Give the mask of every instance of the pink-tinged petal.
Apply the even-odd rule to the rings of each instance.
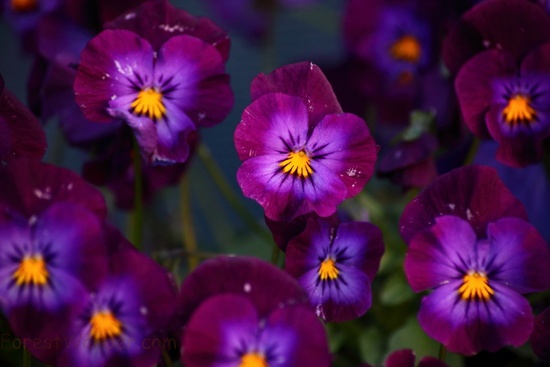
[[[486,126],[485,115],[493,103],[494,97],[494,92],[492,87],[494,78],[504,76],[513,76],[517,71],[517,65],[512,54],[504,51],[491,49],[477,54],[467,61],[460,70],[455,80],[455,88],[465,122],[473,133],[477,136],[485,139],[490,138],[489,132]]]
[[[449,367],[447,364],[438,359],[434,357],[428,356],[426,356],[420,360],[420,362],[417,367]]]
[[[517,130],[503,131],[507,123],[503,121],[503,106],[499,105],[493,105],[486,114],[486,122],[489,132],[493,139],[499,143],[496,153],[497,160],[506,165],[511,167],[520,168],[540,162],[543,157],[543,149],[542,142],[546,137],[550,136],[550,115],[544,111],[538,111],[539,121],[533,123],[544,125],[548,127],[539,126],[543,131],[520,131],[521,123]]]
[[[521,63],[521,70],[522,74],[527,74],[531,72],[535,74],[539,74],[542,73],[546,74],[550,73],[550,40],[549,42],[535,48],[528,53],[523,59]]]
[[[428,228],[435,223],[435,218],[444,215],[454,215],[469,221],[479,239],[486,236],[486,225],[503,217],[515,217],[528,220],[528,216],[522,204],[507,188],[502,182],[494,168],[476,165],[469,165],[452,171],[439,177],[406,206],[400,219],[400,233],[405,242],[409,243],[411,239],[416,233]]]
[[[306,145],[308,129],[307,107],[300,98],[278,93],[271,93],[260,97],[251,103],[244,111],[240,122],[236,127],[234,135],[235,146],[240,159],[245,160],[259,155],[282,153],[281,160],[285,159],[289,152],[296,148],[301,148]]]
[[[473,355],[482,350],[494,352],[507,345],[519,346],[526,342],[533,327],[533,317],[530,304],[526,299],[509,288],[498,283],[491,284],[495,293],[489,301],[465,301],[460,298],[457,291],[462,281],[456,280],[440,287],[430,294],[423,298],[418,317],[421,326],[430,337],[443,344],[449,351],[466,355]]]
[[[179,312],[177,325],[185,324],[198,306],[209,297],[221,294],[235,294],[249,298],[262,317],[266,316],[282,304],[308,303],[307,295],[300,285],[289,275],[280,269],[269,263],[253,257],[232,257],[222,256],[204,262],[187,277],[182,284],[177,308]]]
[[[270,93],[282,93],[301,98],[307,108],[309,119],[309,126],[312,127],[326,115],[333,113],[341,113],[342,110],[330,84],[319,67],[311,62],[303,62],[284,66],[274,70],[269,74],[260,74],[252,81],[251,88],[252,101],[264,95]]]
[[[19,159],[0,168],[0,220],[5,220],[21,214],[28,219],[43,212],[51,205],[60,201],[65,201],[83,206],[101,218],[105,218],[107,213],[105,201],[100,191],[86,182],[75,173],[67,169],[36,161]]]
[[[550,41],[550,19],[543,9],[539,6],[523,0],[488,0],[479,3],[466,12],[450,31],[443,44],[443,59],[451,73],[456,74],[464,63],[477,53],[487,49],[501,49],[511,53],[517,62],[528,52],[535,47]]]
[[[132,32],[124,30],[105,30],[91,40],[81,54],[81,58],[74,84],[75,97],[86,118],[92,121],[107,123],[113,120],[112,113],[108,113],[109,103],[123,96],[137,96],[137,87],[150,86],[153,80],[153,64],[154,58],[153,49],[147,41]],[[129,110],[130,104],[121,108]]]
[[[337,174],[347,188],[347,198],[353,197],[361,191],[374,172],[374,168],[377,156],[377,147],[364,120],[355,115],[347,113],[343,114],[331,114],[324,117],[313,130],[307,145],[311,152],[313,161],[325,166],[329,170]]]
[[[185,35],[172,37],[163,44],[159,51],[155,66],[155,80],[158,85],[166,84],[170,91],[166,93],[166,99],[172,102],[175,107],[183,111],[199,126],[210,127],[222,121],[228,114],[233,106],[234,100],[229,83],[229,77],[225,72],[224,61],[218,51],[211,45],[198,38]],[[178,121],[171,121],[173,125]]]
[[[535,318],[534,325],[534,329],[530,337],[530,342],[533,350],[535,354],[539,359],[545,363],[550,363],[550,307],[548,307],[540,314]]]
[[[462,219],[452,216],[442,216],[435,219],[435,224],[428,229],[418,233],[410,240],[404,264],[404,270],[412,289],[417,292],[437,287],[454,279],[461,279],[464,273],[469,270],[471,256],[476,253],[476,235],[469,223]]]
[[[5,86],[2,76],[0,74],[0,162],[6,162],[16,158],[25,158],[41,160],[45,153],[47,145],[45,133],[40,123],[28,108],[21,103]]]
[[[256,200],[263,208],[267,217],[276,221],[291,221],[297,217],[311,212],[315,212],[322,217],[330,216],[336,212],[336,207],[346,198],[347,189],[341,180],[334,172],[324,165],[315,161],[311,161],[312,175],[306,178],[299,178],[289,173],[284,173],[277,163],[286,157],[282,155],[265,155],[247,159],[237,171],[237,179],[245,197]]]
[[[154,50],[159,50],[163,44],[173,37],[182,34],[191,36],[200,39],[216,48],[225,62],[229,58],[230,40],[226,32],[224,31],[207,18],[197,18],[180,9],[175,8],[168,0],[160,0],[156,1],[147,1],[132,9],[110,22],[104,25],[104,29],[124,29],[129,30],[139,35],[153,45]]]
[[[523,220],[515,218],[503,218],[488,225],[487,234],[488,240],[491,244],[489,252],[486,257],[485,262],[495,269],[494,274],[489,274],[490,278],[503,283],[520,293],[526,293],[543,291],[550,288],[550,249],[545,241],[535,227]]]
[[[409,349],[400,350],[396,351],[389,355],[385,362],[385,367],[415,367],[415,361],[416,357],[413,351]]]

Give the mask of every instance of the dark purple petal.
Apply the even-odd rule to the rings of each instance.
[[[240,122],[236,127],[234,135],[235,146],[240,159],[244,160],[254,157],[269,154],[281,154],[281,160],[285,159],[289,151],[297,147],[305,146],[307,141],[308,125],[307,107],[300,98],[278,93],[271,93],[260,97],[251,103],[244,111]]]
[[[550,19],[543,9],[537,5],[524,0],[491,0],[480,2],[464,14],[461,18],[453,27],[443,43],[443,58],[447,67],[453,74],[457,73],[462,65],[471,57],[477,53],[489,48],[501,49],[511,53],[517,62],[528,52],[535,47],[550,41]],[[517,35],[521,30],[521,36]]]
[[[81,54],[81,59],[74,83],[75,97],[85,116],[91,121],[105,123],[113,121],[113,112],[109,113],[108,108],[115,109],[120,106],[118,98],[129,96],[137,97],[137,93],[133,86],[136,82],[151,83],[153,76],[153,49],[148,42],[134,33],[123,30],[105,30],[91,40]],[[129,109],[131,103],[126,103],[124,108]],[[144,85],[138,85],[139,89]]]
[[[512,218],[504,218],[488,225],[487,230],[487,235],[490,245],[486,260],[495,271],[487,276],[492,280],[501,282],[519,293],[526,293],[542,291],[550,288],[550,267],[550,249],[545,241],[536,229],[531,224],[520,219]]]
[[[531,50],[523,59],[521,63],[521,74],[527,74],[531,73],[538,74],[542,73],[546,74],[550,72],[550,43],[546,43],[542,45]]]
[[[469,260],[476,251],[477,236],[468,222],[460,218],[452,216],[442,216],[435,219],[435,224],[429,228],[416,234],[410,241],[404,264],[404,270],[412,289],[416,292],[434,288],[446,283],[452,279],[461,278],[469,269]]]
[[[170,80],[170,84],[175,86],[166,98],[170,100],[176,107],[183,111],[199,126],[210,127],[220,122],[227,116],[233,105],[233,94],[229,85],[229,76],[225,73],[224,60],[213,46],[197,38],[185,35],[172,37],[163,44],[159,51],[155,66],[155,79],[160,84],[164,81]],[[178,121],[171,121],[173,125]]]
[[[252,81],[251,88],[252,101],[264,95],[270,93],[282,93],[301,98],[307,108],[309,126],[313,128],[325,115],[333,113],[341,113],[342,111],[330,84],[319,67],[308,61],[284,66],[274,70],[269,74],[260,74]]]
[[[530,342],[533,350],[535,354],[539,359],[545,363],[550,363],[550,307],[549,307],[536,317],[534,323],[534,329],[530,337]]]
[[[9,161],[15,158],[25,158],[41,160],[45,153],[47,144],[44,130],[36,118],[29,109],[25,106],[5,87],[3,78],[0,74],[0,161],[5,162]]]
[[[308,303],[307,296],[302,288],[292,277],[273,265],[257,258],[249,257],[228,257],[224,256],[205,261],[185,279],[181,287],[177,310],[179,310],[178,323],[186,323],[193,312],[207,298],[215,295],[228,293],[245,296],[250,299],[261,316],[264,317],[281,304],[294,303]]]
[[[326,116],[317,124],[310,137],[307,144],[312,153],[312,166],[315,171],[317,161],[339,176],[348,190],[346,198],[352,197],[359,193],[373,174],[377,155],[377,147],[364,120],[355,115],[347,114],[331,114]]]
[[[86,182],[75,173],[67,169],[36,161],[28,160],[16,160],[0,168],[0,220],[6,220],[15,216],[24,216],[28,219],[43,212],[51,205],[60,201],[64,201],[80,205],[91,211],[100,218],[106,218],[106,205],[101,192]]]
[[[434,357],[428,356],[426,356],[420,360],[420,362],[417,367],[449,367],[447,364],[438,359]]]
[[[183,34],[198,38],[215,47],[226,62],[229,56],[230,40],[226,32],[221,29],[210,20],[206,18],[197,18],[180,9],[175,8],[168,0],[161,0],[159,1],[147,1],[132,9],[110,22],[104,25],[104,29],[124,29],[132,31],[148,41],[152,45],[154,49],[158,51],[164,43],[168,41],[172,37]]]
[[[507,287],[495,282],[493,286],[495,293],[489,301],[463,301],[457,292],[462,280],[456,280],[441,286],[429,295],[423,298],[418,317],[421,326],[430,337],[443,344],[449,351],[466,355],[472,355],[482,350],[493,352],[507,345],[519,346],[526,342],[533,327],[533,319],[531,307],[526,299]]]
[[[406,206],[400,219],[400,233],[405,242],[409,243],[412,237],[418,232],[429,227],[435,222],[435,218],[444,215],[453,215],[468,220],[479,238],[485,237],[487,224],[503,217],[515,217],[528,220],[525,209],[519,200],[515,198],[502,182],[493,168],[475,165],[472,165],[457,169],[439,177]]]
[[[517,71],[517,64],[511,53],[491,49],[477,54],[467,61],[460,70],[455,80],[455,86],[457,95],[465,122],[473,133],[481,138],[490,138],[489,132],[486,126],[485,115],[493,103],[494,97],[493,83],[495,78],[514,75]]]
[[[386,150],[385,154],[380,161],[378,171],[381,173],[386,173],[417,164],[432,156],[435,152],[438,146],[437,138],[433,135],[429,133],[424,133],[417,139],[410,141],[404,140],[399,142],[396,146]]]
[[[415,367],[415,355],[413,351],[409,349],[405,349],[403,350],[399,350],[394,352],[389,355],[385,362],[384,367]]]

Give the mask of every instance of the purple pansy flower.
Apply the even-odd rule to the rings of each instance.
[[[178,304],[179,316],[176,325],[185,325],[183,331],[182,360],[186,366],[218,366],[223,362],[233,365],[242,364],[280,366],[329,366],[330,360],[325,331],[310,306],[305,291],[290,275],[271,264],[253,257],[228,257],[224,256],[205,261],[185,279],[182,285]]]
[[[409,349],[405,349],[392,352],[385,360],[384,367],[415,367],[415,361],[416,357],[414,352]],[[426,356],[421,359],[417,366],[418,367],[448,367],[448,365],[436,358],[430,356]],[[370,365],[366,364],[360,367],[373,367]]]
[[[222,121],[227,115],[233,104],[233,97],[224,65],[225,57],[217,48],[200,38],[181,33],[186,29],[179,25],[174,25],[179,32],[172,34],[165,29],[171,24],[159,23],[154,27],[145,27],[141,31],[146,38],[126,29],[107,29],[91,40],[81,54],[81,60],[75,80],[76,100],[89,120],[100,123],[109,123],[115,118],[123,119],[134,131],[144,159],[152,164],[166,164],[186,161],[190,149],[186,142],[189,133],[196,130],[198,126],[212,126]],[[129,19],[137,17],[136,11],[124,16]],[[130,23],[129,28],[136,24]]]
[[[290,240],[286,249],[285,270],[295,278],[309,294],[310,301],[315,308],[317,315],[327,322],[348,321],[363,315],[371,307],[371,292],[370,285],[378,269],[381,257],[384,251],[384,246],[380,230],[374,225],[364,222],[343,223],[337,226],[332,226],[321,220],[309,219],[305,230],[299,235]]]
[[[376,150],[374,141],[365,122],[355,115],[343,113],[320,114],[331,106],[322,102],[326,100],[336,100],[331,89],[316,90],[315,94],[309,94],[313,86],[328,84],[321,72],[303,74],[305,63],[286,66],[277,71],[280,92],[264,92],[268,87],[258,93],[253,82],[253,96],[258,96],[245,110],[234,134],[236,149],[243,163],[237,173],[237,179],[245,196],[254,199],[263,207],[268,218],[277,221],[290,221],[298,216],[313,212],[324,217],[334,214],[339,203],[359,192],[373,173]],[[320,96],[304,104],[303,96]],[[298,92],[298,96],[283,93],[294,90]],[[309,70],[319,69],[311,64]],[[310,77],[303,80],[300,76]]]
[[[182,353],[183,364],[190,367],[241,366],[257,366],[304,367],[330,366],[330,355],[324,328],[310,308],[304,305],[292,305],[275,309],[266,316],[262,316],[249,299],[233,294],[212,296],[201,304],[189,320],[183,340]]]
[[[455,216],[442,216],[435,219],[435,225],[415,235],[411,240],[406,256],[404,267],[407,278],[414,291],[434,290],[423,298],[418,317],[420,324],[428,335],[444,345],[448,350],[466,355],[472,355],[482,350],[495,351],[507,345],[518,346],[526,342],[533,328],[533,317],[530,304],[521,294],[542,291],[550,287],[550,251],[544,240],[534,227],[524,220],[513,218],[502,218],[487,225],[485,238],[480,239],[469,222]]]
[[[499,143],[497,159],[505,164],[517,167],[522,167],[542,160],[542,141],[550,135],[550,110],[548,106],[550,99],[550,64],[544,61],[550,54],[550,42],[530,51],[522,60],[519,68],[513,55],[505,51],[489,50],[478,53],[463,65],[455,80],[457,94],[466,123],[473,132],[481,138],[492,138]]]
[[[542,313],[535,317],[534,325],[534,329],[530,337],[530,342],[533,350],[536,356],[542,361],[546,363],[550,364],[550,307],[547,307]]]
[[[495,169],[490,167],[475,165],[470,165],[452,171],[437,178],[406,206],[400,219],[400,234],[407,244],[416,233],[428,228],[434,224],[437,217],[445,215],[453,215],[469,221],[478,237],[485,237],[487,233],[486,228],[489,223],[504,217],[513,217],[528,220],[527,214],[522,204],[507,188],[499,178]]]
[[[15,158],[27,158],[41,160],[45,153],[47,144],[44,131],[37,119],[33,115],[5,86],[3,77],[0,74],[0,162],[6,162]]]
[[[517,62],[528,52],[536,47],[550,41],[550,19],[542,7],[524,0],[485,0],[476,5],[466,12],[453,27],[446,38],[443,45],[443,57],[445,64],[452,74],[456,74],[464,63],[474,55],[487,49],[503,50],[510,53]]]
[[[176,348],[176,341],[166,338],[166,330],[174,310],[176,292],[173,280],[166,271],[155,262],[133,248],[127,243],[111,257],[111,272],[99,286],[96,292],[87,294],[76,316],[68,321],[68,342],[59,354],[56,365],[61,367],[79,365],[94,367],[111,367],[123,365],[138,367],[155,365],[160,358],[162,348],[167,350]]]
[[[56,335],[56,330],[46,330],[52,322],[61,327],[61,320],[71,314],[89,291],[94,291],[102,281],[107,272],[107,248],[102,224],[95,215],[80,205],[65,202],[51,205],[44,211],[28,220],[18,218],[0,223],[0,245],[2,249],[0,257],[1,288],[0,305],[9,322],[13,331],[19,336],[48,338]],[[54,350],[43,350],[40,354],[45,358]]]

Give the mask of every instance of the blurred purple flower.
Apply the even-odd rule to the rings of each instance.
[[[423,298],[418,317],[421,326],[430,337],[441,343],[450,351],[472,356],[482,350],[493,352],[507,345],[519,346],[526,342],[533,328],[533,317],[530,304],[521,294],[546,290],[550,285],[550,250],[544,240],[532,225],[523,220],[515,218],[503,218],[488,224],[486,236],[481,240],[469,222],[455,216],[442,216],[435,219],[435,224],[428,229],[418,233],[411,239],[404,263],[405,273],[413,291],[434,290]]]
[[[324,100],[336,100],[331,89],[315,90],[317,99],[309,98],[307,105],[303,99],[315,85],[328,83],[318,68],[311,64],[308,68],[313,71],[303,80],[305,63],[284,66],[274,73],[279,74],[279,92],[258,93],[254,91],[258,83],[252,82],[253,97],[258,96],[245,110],[234,134],[235,144],[239,157],[243,162],[237,173],[237,179],[245,196],[254,199],[264,208],[266,217],[276,221],[290,221],[299,216],[315,211],[319,216],[329,216],[335,213],[337,205],[345,199],[357,194],[373,174],[376,148],[366,123],[356,115],[341,113],[320,114],[331,107]],[[284,92],[303,89],[297,97]]]
[[[351,320],[361,316],[371,307],[371,292],[370,285],[378,269],[384,249],[381,231],[375,226],[365,222],[351,222],[333,226],[321,220],[309,219],[305,230],[299,235],[290,240],[286,249],[285,270],[296,279],[309,294],[310,301],[315,309],[318,316],[327,322],[338,322]]]

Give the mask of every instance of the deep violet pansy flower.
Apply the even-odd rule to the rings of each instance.
[[[550,363],[550,306],[541,313],[535,317],[534,325],[534,329],[530,337],[530,342],[533,350],[535,354],[539,359],[545,363]]]
[[[288,274],[270,263],[251,257],[235,257],[221,256],[204,262],[185,279],[182,285],[177,309],[180,313],[176,324],[183,325],[182,361],[187,366],[216,366],[224,360],[230,365],[273,366],[329,366],[330,360],[325,331],[310,305],[304,289]]]
[[[75,79],[75,93],[77,102],[88,119],[100,123],[109,123],[115,118],[122,118],[133,129],[143,157],[148,162],[154,164],[167,164],[186,161],[190,150],[186,142],[188,134],[199,126],[212,126],[222,121],[227,115],[233,104],[233,96],[229,84],[229,76],[225,74],[224,57],[215,47],[199,38],[184,34],[175,34],[156,48],[159,38],[164,38],[167,32],[163,30],[168,24],[158,23],[156,32],[162,34],[155,38],[150,33],[146,39],[131,31],[120,29],[107,29],[91,40],[81,54],[81,60]],[[131,13],[134,18],[137,13]]]
[[[79,365],[94,367],[106,367],[121,366],[146,367],[154,365],[160,360],[163,347],[167,352],[178,347],[176,341],[167,338],[166,329],[174,311],[176,292],[175,284],[170,274],[154,261],[133,248],[119,234],[121,241],[126,242],[111,258],[111,272],[98,287],[97,292],[87,293],[81,307],[69,322],[67,337],[69,341],[60,352],[56,364],[61,367]]]
[[[66,202],[52,204],[44,211],[28,220],[22,217],[0,223],[0,280],[0,307],[8,319],[13,330],[18,335],[28,337],[39,335],[45,337],[44,330],[50,319],[58,320],[62,317],[66,317],[88,292],[94,290],[103,279],[107,271],[107,249],[102,225],[99,218],[82,206]]]
[[[492,138],[500,144],[496,154],[497,159],[504,164],[515,167],[522,167],[540,161],[542,157],[542,142],[550,136],[550,70],[550,64],[546,60],[550,54],[550,42],[532,50],[517,64],[512,53],[500,50],[488,50],[477,54],[467,61],[460,70],[455,81],[456,90],[465,121],[472,132],[481,138]]]
[[[15,158],[27,158],[41,160],[45,153],[47,145],[45,133],[39,122],[29,109],[20,102],[5,86],[4,79],[0,73],[0,162],[6,162]]]
[[[182,360],[185,365],[191,367],[236,366],[258,367],[265,366],[304,367],[330,366],[331,359],[324,328],[309,306],[301,304],[278,308],[263,318],[249,299],[233,294],[212,296],[201,304],[192,316],[186,327],[182,349]]]
[[[352,320],[363,315],[371,307],[371,283],[378,269],[380,261],[384,251],[384,246],[381,231],[375,226],[366,222],[351,222],[333,226],[321,220],[308,219],[306,230],[289,241],[286,251],[285,264],[285,270],[295,278],[307,292],[317,315],[327,322],[336,322]]]
[[[434,224],[436,218],[445,215],[457,216],[468,221],[479,238],[487,236],[487,225],[503,217],[513,217],[528,220],[527,214],[523,205],[509,190],[500,179],[495,169],[490,167],[477,165],[471,165],[459,168],[438,177],[406,206],[400,218],[400,233],[405,242],[409,243],[411,239],[416,233],[428,228]]]
[[[465,13],[454,25],[445,39],[443,46],[443,61],[452,74],[456,74],[464,63],[477,53],[489,49],[497,49],[509,52],[517,62],[531,49],[550,41],[550,19],[541,6],[524,0],[486,0],[478,3]]]
[[[423,357],[417,365],[416,366],[415,362],[416,357],[414,351],[407,349],[403,349],[392,352],[385,360],[384,367],[416,367],[414,366],[421,367],[448,367],[448,365],[438,359],[434,357],[429,356]],[[363,367],[374,367],[368,364],[360,366]]]
[[[237,173],[237,179],[245,196],[256,200],[264,209],[267,218],[278,221],[290,221],[298,216],[312,212],[325,217],[335,213],[337,205],[347,198],[354,196],[361,190],[373,173],[376,156],[376,147],[365,121],[355,115],[344,113],[319,114],[330,107],[321,102],[336,99],[331,88],[315,91],[320,99],[310,99],[306,105],[302,96],[313,96],[309,90],[316,84],[328,84],[322,72],[303,74],[305,63],[283,66],[275,75],[279,76],[280,91],[262,94],[253,90],[252,95],[260,94],[245,110],[234,134],[235,146],[240,158],[243,162]],[[301,90],[305,91],[294,95],[284,94],[288,90]],[[309,69],[319,69],[311,63]]]
[[[533,329],[533,317],[530,303],[521,294],[542,291],[550,287],[550,250],[542,237],[532,225],[522,219],[512,218],[503,218],[487,224],[485,238],[480,239],[468,221],[455,216],[442,216],[435,219],[435,224],[427,230],[418,233],[411,239],[404,263],[405,273],[413,291],[433,290],[422,301],[418,316],[420,325],[429,336],[442,344],[450,351],[467,355],[472,355],[482,350],[493,352],[507,345],[519,346],[527,341]]]

